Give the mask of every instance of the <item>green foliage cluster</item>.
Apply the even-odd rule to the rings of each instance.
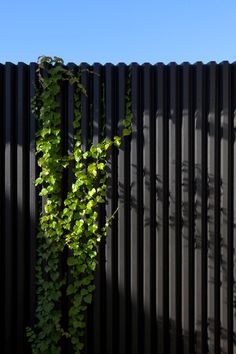
[[[32,110],[37,120],[36,151],[40,172],[35,184],[40,190],[39,194],[42,198],[42,210],[40,214],[37,238],[36,288],[37,294],[36,323],[33,329],[27,327],[27,335],[32,347],[32,352],[36,354],[45,353],[57,354],[61,352],[61,337],[66,337],[73,347],[74,353],[80,354],[83,349],[83,339],[85,324],[85,312],[92,299],[92,294],[95,288],[93,283],[96,264],[97,246],[102,237],[106,236],[106,231],[114,215],[107,218],[103,227],[98,228],[98,205],[106,202],[107,180],[106,168],[108,152],[112,145],[120,147],[122,136],[130,135],[132,128],[132,118],[130,96],[130,78],[127,82],[126,105],[126,116],[123,122],[123,132],[121,136],[115,136],[111,139],[104,138],[96,146],[91,144],[86,152],[81,145],[81,94],[86,95],[86,91],[81,83],[80,77],[81,73],[68,70],[63,64],[63,59],[56,57],[40,57],[37,70],[39,82],[32,104]],[[62,83],[66,81],[74,87],[74,114],[73,123],[74,133],[73,154],[64,156],[62,153],[61,142],[61,119],[59,99]],[[67,329],[62,327],[61,299],[63,286],[67,286],[66,293],[70,302],[69,315],[69,324]],[[73,181],[71,187],[63,201],[62,185],[63,170],[73,168]],[[70,251],[67,261],[70,278],[69,285],[66,281],[67,275],[60,272],[60,263],[65,246]]]

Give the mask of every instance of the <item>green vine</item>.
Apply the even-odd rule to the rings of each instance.
[[[39,221],[39,230],[37,237],[36,289],[37,293],[36,323],[33,329],[27,328],[28,339],[31,344],[33,354],[48,353],[56,354],[61,352],[61,340],[63,336],[72,344],[74,353],[80,354],[83,349],[83,339],[85,324],[85,312],[92,299],[92,295],[95,288],[93,281],[96,267],[97,246],[102,237],[106,237],[106,231],[114,215],[106,218],[105,225],[99,230],[98,225],[98,205],[106,202],[107,180],[106,167],[109,149],[113,145],[119,148],[123,136],[130,135],[132,130],[132,118],[130,96],[130,74],[127,82],[126,103],[126,116],[123,122],[123,131],[121,136],[115,136],[111,139],[104,138],[96,146],[91,144],[87,151],[81,148],[81,94],[87,94],[80,80],[81,72],[76,73],[65,68],[63,60],[57,57],[40,57],[37,70],[39,83],[32,104],[32,110],[37,120],[38,128],[36,136],[36,152],[40,169],[39,175],[35,182],[35,186],[40,186],[40,195],[42,199],[42,206]],[[66,81],[74,87],[74,116],[73,121],[74,137],[73,154],[65,156],[62,154],[61,143],[61,118],[59,99],[62,83]],[[63,328],[61,307],[62,291],[64,286],[70,302],[68,329]],[[63,201],[62,197],[62,182],[64,170],[69,168],[73,167],[73,180],[71,188]],[[69,248],[69,256],[67,260],[70,283],[66,282],[67,274],[62,274],[60,267],[61,258],[65,247]]]

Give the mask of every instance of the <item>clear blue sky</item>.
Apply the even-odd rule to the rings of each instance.
[[[206,62],[213,60],[219,62],[223,60],[236,61],[236,0],[121,0],[117,1],[109,0],[38,0],[1,0],[0,7],[0,63],[11,61],[15,63],[22,61],[26,62],[37,61],[38,56],[43,55],[62,57],[67,62],[74,62],[78,64],[83,61],[90,63],[97,62],[129,63],[135,61],[141,64],[145,62],[155,63],[162,61],[166,63],[173,61],[180,63],[184,61],[194,62],[200,60]]]

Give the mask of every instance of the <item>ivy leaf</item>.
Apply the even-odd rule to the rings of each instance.
[[[48,213],[52,210],[52,206],[47,204],[44,206],[44,208],[46,213]]]
[[[74,257],[68,257],[67,262],[68,266],[72,266],[77,264],[78,262],[78,260]]]
[[[73,123],[74,130],[75,129],[79,127],[79,125],[80,125],[78,120],[74,120]]]
[[[97,174],[96,165],[95,163],[92,163],[88,165],[88,170],[89,174],[93,175],[95,178]]]
[[[83,158],[86,159],[87,159],[87,158],[89,155],[89,151],[87,151],[83,154]]]
[[[96,286],[94,285],[89,285],[88,288],[89,291],[91,292],[95,290],[96,288]]]
[[[91,198],[96,192],[96,189],[94,188],[92,188],[88,193],[88,194]]]
[[[105,151],[106,150],[112,145],[112,143],[110,140],[106,140],[104,144]]]
[[[131,134],[131,129],[130,128],[128,129],[129,128],[124,128],[122,134],[123,132],[123,136],[127,136]]]
[[[119,148],[121,144],[121,137],[117,136],[115,136],[114,139],[114,145]]]
[[[95,204],[93,200],[90,200],[87,204],[86,209],[85,213],[86,211],[86,214],[90,214],[91,211]]]
[[[87,295],[88,294],[88,290],[83,288],[81,291],[81,296]]]
[[[85,328],[86,326],[85,322],[77,321],[79,320],[74,319],[72,323],[73,323],[73,327],[76,328]]]
[[[97,202],[100,203],[104,203],[105,201],[99,194],[96,198]]]
[[[88,295],[84,297],[84,301],[88,304],[91,304],[92,300],[92,294],[88,294]]]
[[[43,183],[43,178],[40,177],[36,179],[35,182],[35,186],[36,186]]]
[[[123,120],[123,124],[125,128],[130,127],[131,123],[131,122],[130,118],[126,118]]]
[[[44,139],[46,137],[44,136],[51,134],[51,129],[49,128],[45,128],[41,130],[41,135]]]
[[[105,164],[103,163],[99,163],[98,162],[97,167],[99,170],[103,170],[105,166]]]
[[[71,284],[70,284],[67,289],[67,295],[71,295],[75,293],[75,289],[73,285]]]
[[[88,230],[93,234],[97,231],[98,227],[96,224],[94,224],[90,226],[89,225]]]
[[[44,196],[48,194],[48,190],[45,188],[43,188],[40,192],[39,194],[40,196]]]

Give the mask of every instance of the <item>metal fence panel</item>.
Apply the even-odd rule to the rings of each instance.
[[[106,239],[99,244],[98,262],[95,280],[96,288],[93,302],[87,311],[86,352],[90,354],[153,354],[236,353],[235,333],[236,329],[235,294],[236,261],[235,256],[236,239],[235,234],[236,213],[235,194],[235,160],[236,65],[227,62],[203,64],[199,62],[193,65],[186,63],[165,65],[161,63],[154,65],[133,63],[129,66],[122,63],[116,65],[95,63],[92,67],[84,62],[76,69],[82,69],[81,80],[89,95],[81,97],[82,127],[82,145],[85,150],[91,140],[96,144],[104,131],[108,138],[120,131],[125,112],[126,84],[130,69],[131,75],[131,94],[133,118],[133,136],[124,138],[119,152],[113,148],[108,160],[108,197],[106,206],[100,206],[99,225],[103,224],[106,213],[110,215],[119,207],[118,212]],[[30,106],[36,80],[36,64],[17,64],[7,63],[0,66],[0,221],[1,225],[0,250],[0,275],[1,279],[0,306],[1,319],[4,330],[1,335],[4,353],[30,354],[25,334],[25,327],[33,325],[36,299],[35,288],[35,241],[38,218],[38,199],[34,184],[37,173],[35,150],[35,133],[36,125]],[[64,84],[60,97],[62,118],[62,150],[71,154],[73,129],[73,88]],[[64,177],[64,194],[71,187],[72,175],[70,170]],[[63,324],[67,323],[68,304],[64,295],[63,305]],[[68,250],[65,250],[61,265],[65,270]],[[62,353],[70,353],[69,347],[63,342]]]

